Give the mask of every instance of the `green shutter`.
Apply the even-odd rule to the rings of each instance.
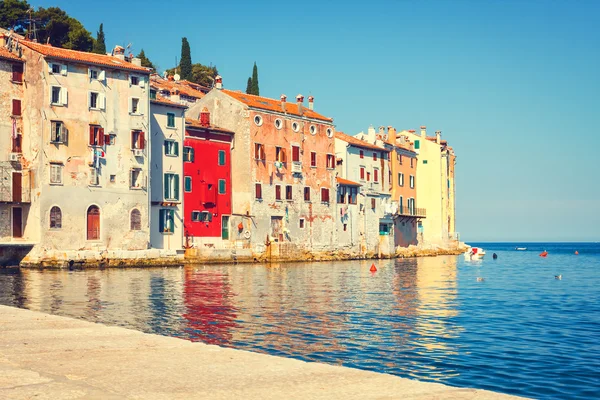
[[[175,156],[179,156],[179,143],[177,142],[172,143],[174,144],[174,154]]]
[[[175,200],[179,200],[179,175],[172,175],[174,176],[175,186],[174,184],[175,190],[175,194],[174,198]]]
[[[169,221],[169,232],[174,232],[174,210],[168,210]]]
[[[164,199],[168,199],[169,197],[169,189],[168,180],[169,174],[164,174]]]
[[[168,141],[164,141],[164,154],[167,155],[168,155]]]
[[[415,140],[414,144],[414,148],[416,149],[420,149],[420,140]]]
[[[164,232],[164,226],[165,214],[165,210],[163,209],[161,209],[159,215],[159,232]]]
[[[224,180],[219,180],[219,194],[225,194],[226,192],[226,181]]]
[[[193,162],[194,162],[194,155],[195,153],[193,148],[190,148],[190,161]]]
[[[219,160],[218,162],[220,166],[226,165],[225,164],[225,151],[221,150],[219,152]]]
[[[186,177],[188,176],[184,177],[185,190],[186,192],[190,192],[192,191],[191,186],[192,180],[191,182],[191,177]]]

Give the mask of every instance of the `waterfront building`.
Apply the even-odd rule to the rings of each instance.
[[[421,207],[426,209],[427,217],[418,222],[418,229],[419,243],[427,245],[445,245],[456,242],[459,238],[455,230],[455,194],[454,171],[456,160],[453,148],[449,147],[447,141],[441,140],[441,131],[437,131],[435,136],[427,136],[426,127],[421,125],[420,135],[413,130],[401,132],[408,136],[410,141],[414,143],[414,149],[418,156],[418,162],[416,179],[417,195]]]
[[[384,147],[384,140],[378,139],[374,128],[370,127],[366,134],[362,132],[353,137],[340,132],[335,133],[335,150],[338,178],[360,184],[357,196],[358,209],[354,210],[350,205],[344,205],[344,192],[354,194],[353,187],[342,180],[338,188],[338,209],[340,210],[336,216],[336,227],[341,242],[347,245],[349,240],[353,251],[357,250],[361,253],[390,254],[395,252],[393,221],[394,211],[389,186],[389,161],[390,151]],[[353,231],[350,235],[346,233],[348,228],[346,221],[351,221]],[[345,211],[351,213],[346,216]],[[356,243],[353,236],[357,237]]]
[[[200,119],[187,119],[183,151],[184,159],[184,207],[185,243],[186,247],[203,248],[203,247],[218,248],[228,247],[229,241],[232,236],[230,232],[233,227],[230,222],[232,210],[231,157],[231,148],[234,137],[234,132],[212,125],[210,112],[205,106],[200,114]]]
[[[175,80],[174,75],[166,75],[166,77],[162,77],[157,74],[152,74],[150,77],[150,87],[151,85],[150,95],[151,99],[155,99],[157,95],[172,102],[188,106],[193,105],[207,93],[208,93],[209,89],[201,85],[185,80]]]
[[[196,120],[205,106],[210,113],[211,123],[236,133],[231,148],[232,186],[236,194],[232,197],[232,212],[229,226],[236,228],[231,232],[230,240],[237,242],[237,248],[251,248],[253,252],[270,256],[293,256],[304,250],[332,250],[335,246],[335,231],[332,217],[334,201],[335,175],[334,125],[333,120],[313,111],[314,98],[309,96],[307,108],[302,95],[297,95],[295,103],[289,103],[283,94],[279,100],[223,89],[221,78],[217,76],[215,88],[189,109],[189,116]]]
[[[29,182],[21,185],[31,189],[31,204],[21,217],[25,223],[24,234],[35,244],[26,261],[69,258],[82,250],[100,253],[106,250],[134,250],[147,249],[149,241],[148,151],[149,103],[148,86],[149,70],[141,66],[140,60],[126,56],[123,47],[115,47],[114,56],[94,54],[58,48],[28,41],[5,37],[5,41],[12,53],[24,61],[21,119],[22,124],[21,141],[23,151],[18,157],[21,168],[29,171]]]
[[[157,93],[150,99],[151,147],[150,145],[152,163],[151,167],[150,192],[151,207],[150,220],[150,241],[151,247],[156,249],[169,250],[172,255],[179,254],[183,257],[184,211],[183,201],[184,197],[180,190],[183,186],[183,144],[185,132],[185,116],[186,106],[169,100]],[[151,92],[155,89],[152,81],[150,88]]]

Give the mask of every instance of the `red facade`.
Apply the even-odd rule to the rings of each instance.
[[[188,121],[184,143],[184,236],[189,237],[210,237],[228,239],[229,231],[229,226],[223,226],[224,216],[226,225],[232,210],[231,203],[231,168],[230,149],[232,138],[232,133],[216,128],[200,126],[200,121]]]

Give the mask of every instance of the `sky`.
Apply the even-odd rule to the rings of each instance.
[[[456,152],[456,225],[463,241],[600,241],[600,137],[600,1],[493,0],[387,1],[235,1],[201,2],[192,0],[163,2],[103,0],[97,7],[80,0],[30,0],[32,6],[58,6],[82,22],[95,38],[99,24],[103,22],[107,48],[131,43],[135,55],[142,49],[160,71],[174,66],[180,56],[182,36],[189,39],[193,62],[216,65],[227,89],[244,90],[254,62],[258,64],[260,95],[277,98],[283,93],[292,98],[299,94],[315,96],[315,110],[334,119],[337,129],[353,135],[372,126],[393,126],[397,129],[415,129],[424,124],[431,135],[438,129]]]

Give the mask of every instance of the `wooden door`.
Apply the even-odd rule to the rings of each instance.
[[[94,206],[90,206],[87,213],[87,240],[100,240],[100,212],[98,207]]]
[[[12,177],[12,196],[13,202],[19,203],[22,202],[22,173],[20,172],[13,172]]]
[[[15,207],[13,208],[12,209],[12,224],[13,230],[12,228],[14,238],[22,238],[23,234],[22,219],[22,208],[20,207]]]
[[[272,236],[276,242],[277,241],[281,242],[283,241],[282,222],[282,217],[271,217]]]

